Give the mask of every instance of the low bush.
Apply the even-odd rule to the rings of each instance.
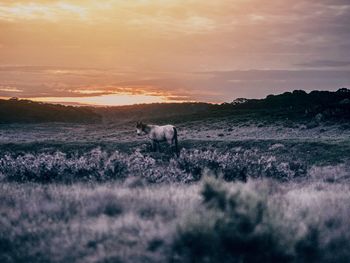
[[[181,170],[183,170],[191,174],[196,179],[200,179],[205,169],[209,169],[216,177],[220,177],[227,181],[240,180],[245,181],[249,178],[265,177],[286,180],[296,177],[306,175],[307,170],[305,165],[301,163],[292,161],[288,163],[286,162],[281,162],[274,156],[267,156],[260,153],[256,150],[242,150],[235,152],[229,152],[223,153],[216,150],[208,150],[204,151],[194,150],[183,150],[177,160],[177,163]]]
[[[267,177],[286,180],[306,174],[306,166],[296,162],[279,162],[275,156],[266,156],[255,150],[242,150],[238,152],[220,152],[216,150],[182,150],[178,158],[171,158],[167,160],[157,159],[148,154],[137,151],[131,154],[117,152],[109,153],[98,148],[87,153],[68,155],[61,152],[51,153],[27,154],[15,156],[8,154],[0,158],[0,177],[4,180],[22,182],[31,181],[44,183],[53,182],[96,181],[121,180],[135,176],[140,177],[149,183],[170,182],[179,182],[186,183],[200,180],[207,169],[213,174],[228,181],[239,180],[245,181],[249,178]]]
[[[80,180],[86,181],[91,180],[102,181],[102,180],[122,178],[127,168],[126,163],[123,162],[122,155],[117,152],[109,156],[106,152],[104,152],[99,149],[96,149],[86,154],[80,156],[76,155],[69,157],[65,154],[61,152],[57,152],[54,154],[47,154],[43,153],[35,155],[31,154],[26,154],[22,156],[13,157],[10,155],[6,155],[0,159],[0,173],[2,173],[3,177],[10,181],[27,182],[25,181],[44,182],[58,181],[69,182]]]
[[[319,259],[320,253],[319,238],[317,228],[309,227],[299,223],[295,218],[284,215],[277,203],[269,202],[268,195],[268,188],[250,183],[246,184],[234,184],[229,190],[228,186],[214,180],[206,180],[202,192],[203,206],[188,216],[179,226],[172,248],[173,253],[171,257],[174,262],[315,262]]]

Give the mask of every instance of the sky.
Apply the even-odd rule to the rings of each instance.
[[[158,102],[205,101],[215,103],[228,102],[240,97],[251,98],[262,98],[270,94],[276,94],[297,89],[310,90],[336,90],[343,87],[350,88],[350,0],[138,0],[28,0],[0,0],[0,98],[17,97],[52,102],[110,105]]]

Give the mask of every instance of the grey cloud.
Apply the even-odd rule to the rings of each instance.
[[[123,64],[128,67],[133,68],[138,72],[126,72],[123,76],[112,70],[65,68],[67,73],[52,75],[46,71],[63,69],[54,67],[0,67],[0,79],[3,85],[18,87],[31,96],[77,96],[68,90],[94,86],[103,86],[126,87],[134,85],[145,86],[151,93],[156,90],[167,91],[178,96],[189,96],[198,100],[217,101],[230,100],[236,97],[263,97],[270,93],[276,93],[296,89],[335,89],[350,85],[350,72],[342,69],[348,69],[350,65],[350,0],[297,0],[293,1],[271,0],[239,1],[204,1],[196,0],[180,6],[170,6],[168,10],[161,9],[157,14],[162,14],[165,20],[170,17],[174,24],[193,15],[208,18],[215,22],[216,28],[199,36],[174,34],[169,38],[147,32],[139,35],[133,34],[130,43],[143,43],[137,46],[117,46],[111,51],[103,45],[115,44],[108,36],[114,32],[102,32],[95,37],[99,40],[91,44],[97,45],[111,57],[117,58],[121,55],[113,50],[124,50],[132,59]],[[282,68],[286,70],[219,71],[223,69],[244,69],[253,68],[257,69],[268,68],[275,69]],[[199,71],[201,63],[206,68],[217,71],[195,72],[196,78],[189,77],[190,71]],[[184,74],[163,75],[155,70],[182,71]],[[262,16],[262,20],[250,22],[250,15]],[[322,69],[332,68],[336,70],[301,70],[307,68]],[[80,39],[77,33],[77,39],[67,44],[78,44]],[[148,68],[154,70],[151,74],[140,71]],[[9,39],[8,46],[17,44]],[[0,42],[8,43],[4,36]],[[156,41],[147,42],[152,36]],[[116,59],[116,63],[122,64],[122,60]],[[13,57],[9,57],[5,62],[12,61]],[[47,45],[47,40],[45,40],[39,43]],[[141,56],[143,63],[137,64]],[[56,64],[60,64],[60,60],[53,60]],[[153,50],[154,45],[160,47]],[[94,56],[88,61],[94,61]],[[124,41],[118,39],[118,43]],[[33,33],[29,30],[28,35]]]
[[[58,79],[53,83],[48,79],[43,79],[39,82],[28,84],[23,81],[9,81],[1,83],[1,85],[10,85],[24,91],[19,96],[34,97],[40,97],[44,96],[55,97],[69,97],[94,96],[128,91],[131,92],[145,91],[151,94],[168,94],[169,97],[188,99],[192,100],[217,102],[230,101],[237,97],[258,98],[264,97],[269,94],[274,94],[297,89],[312,90],[335,90],[341,87],[350,87],[350,70],[344,70],[238,70],[236,71],[212,71],[185,73],[176,73],[170,74],[165,78],[145,78],[140,76],[140,73],[129,75],[127,79],[120,81],[113,79],[102,84],[98,85],[90,79],[79,76],[79,82],[86,83],[83,85],[77,85],[77,80],[64,78]],[[101,89],[91,94],[82,94],[75,92],[81,89],[95,91],[97,87]],[[98,80],[102,79],[107,75],[102,75]],[[146,73],[141,74],[145,77]]]
[[[350,66],[350,60],[348,61],[327,60],[326,60],[315,60],[313,61],[301,63],[296,64],[297,66],[310,67],[320,67],[318,68],[327,67],[341,67]]]
[[[350,80],[350,71],[345,70],[343,71],[337,71],[315,70],[247,70],[243,71],[239,70],[237,71],[215,71],[205,72],[205,74],[210,74],[214,76],[214,78],[236,80],[254,81],[255,80],[311,80],[318,79],[316,80],[331,79],[343,79]],[[199,74],[204,74],[202,73],[199,72]]]
[[[207,91],[214,90],[218,93],[216,97],[219,101],[229,101],[237,97],[256,98],[262,98],[269,94],[276,94],[287,91],[291,91],[297,89],[310,90],[336,90],[342,87],[350,87],[350,71],[340,71],[310,70],[306,71],[300,70],[296,71],[286,70],[248,70],[246,71],[215,71],[202,73],[198,72],[198,74],[203,74],[211,77],[212,78],[195,83],[192,82],[193,87],[197,87]]]

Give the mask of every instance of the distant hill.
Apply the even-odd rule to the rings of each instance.
[[[119,120],[134,121],[143,120],[147,121],[168,122],[178,122],[211,118],[227,117],[247,120],[251,119],[268,120],[274,121],[278,120],[307,121],[316,118],[320,120],[341,121],[350,121],[350,90],[346,89],[340,89],[336,92],[324,91],[314,91],[307,93],[301,90],[297,90],[277,95],[269,95],[263,99],[252,99],[240,98],[235,100],[231,103],[216,104],[200,103],[180,103],[158,104],[147,104],[100,108],[94,110],[107,121],[115,121]]]
[[[9,99],[11,100],[0,100],[0,123],[30,123],[53,122],[63,122],[86,123],[99,122],[102,118],[97,114],[90,108],[84,107],[78,107],[66,106],[54,104],[50,104],[38,102],[35,102],[28,100]]]
[[[346,120],[350,121],[350,89],[342,88],[335,92],[325,91],[314,91],[307,93],[302,90],[296,90],[292,92],[288,92],[278,95],[269,95],[264,99],[251,99],[239,104],[235,103],[232,107],[237,110],[246,110],[260,112],[265,112],[274,116],[286,117],[292,119],[302,118],[306,119],[314,117],[320,120]]]
[[[302,121],[307,122],[311,120],[324,121],[350,122],[350,90],[343,88],[335,92],[325,91],[314,91],[307,93],[301,90],[297,90],[277,95],[269,95],[263,99],[250,99],[240,98],[235,100],[231,103],[215,104],[203,103],[161,103],[108,107],[76,107],[42,103],[16,99],[8,100],[0,100],[0,123],[17,123],[58,122],[89,123],[102,121],[107,122],[129,122],[142,120],[151,122],[164,123],[170,122],[175,123],[180,123],[185,121],[202,120],[212,118],[229,118],[228,121],[234,121],[234,119],[244,122],[248,120],[261,120],[273,122],[279,120]]]
[[[102,116],[106,121],[125,120],[131,121],[148,120],[155,120],[164,119],[168,120],[181,119],[186,116],[186,117],[198,114],[206,114],[216,107],[212,104],[206,103],[153,103],[151,104],[143,104],[124,106],[120,106],[99,108],[95,108],[95,112]]]

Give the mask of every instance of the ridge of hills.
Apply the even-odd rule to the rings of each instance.
[[[176,103],[163,103],[143,104],[124,106],[103,107],[81,106],[83,107],[69,106],[65,106],[58,104],[53,104],[16,99],[0,100],[0,123],[32,123],[55,122],[78,123],[94,123],[120,121],[130,121],[141,120],[150,121],[154,120],[179,122],[189,120],[196,120],[219,117],[244,117],[249,119],[260,118],[273,121],[278,120],[307,121],[312,119],[342,122],[350,120],[350,89],[342,88],[335,92],[329,91],[313,91],[309,93],[302,90],[296,90],[277,95],[269,95],[263,99],[254,99],[238,98],[230,103],[214,104],[200,102]]]

